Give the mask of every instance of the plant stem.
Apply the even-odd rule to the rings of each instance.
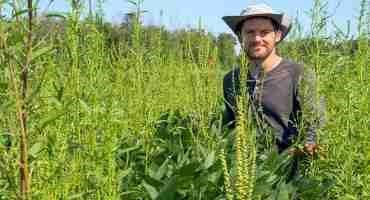
[[[26,102],[28,86],[27,81],[28,83],[28,70],[31,63],[32,49],[32,19],[33,15],[32,6],[32,0],[28,0],[28,25],[27,38],[25,42],[26,44],[26,61],[22,68],[20,76],[21,84],[21,107],[19,111],[19,117],[21,129],[20,142],[20,177],[21,185],[20,187],[22,199],[28,199],[28,194],[30,190],[30,180],[28,166],[28,150],[27,146],[28,140],[27,117],[27,104]]]

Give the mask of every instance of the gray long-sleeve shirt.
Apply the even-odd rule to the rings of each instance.
[[[304,68],[303,65],[295,63],[284,58],[277,66],[265,74],[260,67],[255,67],[251,69],[247,79],[247,86],[249,94],[253,102],[253,106],[257,117],[271,128],[278,141],[283,144],[284,148],[290,145],[292,138],[298,134],[298,130],[306,130],[306,143],[315,143],[317,130],[323,122],[323,115],[321,107],[317,103],[315,83],[315,74],[307,68]],[[232,124],[235,119],[236,103],[236,97],[240,92],[239,82],[240,68],[237,68],[225,75],[223,84],[224,88],[224,94],[226,109],[224,115],[224,124]],[[264,130],[260,130],[262,133]]]

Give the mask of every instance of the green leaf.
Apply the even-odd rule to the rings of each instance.
[[[158,180],[155,179],[150,176],[146,175],[142,178],[142,179],[146,181],[146,183],[150,184],[151,185],[156,188],[160,188],[163,187],[164,183],[162,181]]]
[[[39,127],[40,130],[43,130],[45,127],[54,122],[66,113],[63,111],[58,111],[60,112],[50,113],[45,119],[41,119],[43,120],[38,124],[42,124]]]
[[[119,173],[119,180],[120,180],[124,178],[131,173],[132,169],[131,168],[127,168],[129,169],[124,170]]]
[[[140,144],[136,144],[135,146],[123,149],[119,149],[118,152],[118,154],[122,154],[137,150],[138,149],[140,149],[141,145]]]
[[[89,112],[90,111],[90,107],[86,104],[86,102],[81,99],[79,99],[79,102],[84,111],[85,112]]]
[[[32,60],[34,60],[39,57],[45,54],[46,54],[52,50],[54,48],[51,46],[47,47],[45,47],[35,50],[33,50],[32,55],[31,61]]]
[[[51,17],[60,18],[64,20],[68,17],[64,16],[67,14],[60,12],[50,12],[46,14],[46,17],[51,18]]]
[[[301,178],[296,184],[300,192],[300,193],[303,197],[312,198],[319,198],[323,196],[326,192],[330,190],[330,189],[335,183],[335,181],[331,179],[328,179],[326,178],[322,180],[314,177],[303,177],[305,178]]]
[[[358,198],[357,197],[350,194],[345,194],[343,198],[343,200],[357,200]]]
[[[209,153],[204,163],[204,169],[207,169],[213,165],[215,161],[215,152],[213,151]]]
[[[76,194],[74,194],[70,196],[67,198],[68,200],[75,199],[84,199],[84,196],[88,194],[93,192],[93,190],[88,190],[88,191]]]
[[[24,14],[28,12],[28,9],[23,9],[21,10],[20,10],[14,13],[12,17],[13,17],[13,18]]]
[[[70,196],[67,198],[68,200],[77,199],[83,199],[83,196],[86,194],[84,193],[80,193],[78,194],[74,194]]]
[[[271,173],[272,172],[262,170],[258,170],[260,171],[257,171],[257,181],[254,189],[256,194],[260,195],[264,195],[271,194],[273,185],[277,182],[278,178],[276,175]]]
[[[274,174],[272,174],[269,176],[268,177],[266,180],[267,183],[272,183],[276,182],[279,178],[280,177]]]
[[[11,146],[12,140],[12,135],[10,133],[6,133],[7,132],[3,133],[0,133],[0,145],[3,145],[8,148]]]
[[[295,187],[294,187],[290,184],[291,183],[287,184],[283,182],[283,183],[280,184],[279,192],[278,193],[277,200],[290,200],[290,196],[292,196],[295,192]]]
[[[158,169],[156,173],[153,176],[153,178],[157,180],[161,180],[166,173],[168,169],[168,166],[169,158],[167,158]]]
[[[133,0],[128,0],[126,1],[133,5],[137,6],[137,2]]]
[[[152,200],[156,199],[158,195],[158,190],[157,192],[156,188],[144,181],[142,183],[143,186],[149,194]]]
[[[188,176],[191,176],[195,174],[197,167],[198,169],[199,163],[195,162],[185,165],[175,172],[177,174],[181,177],[186,176],[184,177]]]
[[[40,142],[36,142],[38,143],[32,144],[34,145],[30,148],[28,154],[29,152],[29,155],[33,157],[37,157],[37,154],[42,151],[43,147],[42,143]]]
[[[165,185],[162,189],[158,195],[157,200],[171,200],[175,199],[176,189],[177,176],[173,176]]]

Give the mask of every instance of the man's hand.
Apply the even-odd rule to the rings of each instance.
[[[303,149],[301,148],[293,147],[289,149],[288,150],[288,154],[294,156],[300,156],[307,155],[312,156],[316,155],[319,149],[319,146],[317,144],[313,143],[306,143]]]
[[[314,143],[307,143],[304,145],[304,149],[306,153],[307,153],[311,156],[315,155],[316,154],[318,149],[318,145]]]

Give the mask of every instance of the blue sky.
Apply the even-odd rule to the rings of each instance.
[[[171,30],[178,28],[189,27],[196,27],[200,19],[207,30],[214,33],[231,32],[223,22],[221,17],[225,15],[237,15],[244,8],[248,5],[254,3],[265,3],[277,10],[283,11],[293,17],[298,15],[299,20],[304,27],[308,28],[310,23],[306,12],[312,8],[313,0],[266,0],[262,1],[256,0],[252,1],[238,0],[143,0],[142,8],[149,11],[144,16],[144,24],[162,24]],[[346,27],[347,20],[351,20],[351,30],[355,29],[356,24],[355,22],[360,9],[360,0],[328,0],[329,4],[328,12],[333,15],[330,21],[343,28]],[[109,21],[118,22],[123,18],[124,14],[134,9],[126,0],[105,0],[104,6],[105,14],[105,19]],[[69,0],[55,0],[50,9],[55,10],[64,11],[68,10],[68,4]],[[45,5],[46,0],[41,0],[41,5]],[[161,10],[163,13],[163,18],[160,17]],[[334,31],[330,27],[329,32]],[[336,8],[339,1],[341,4]]]

